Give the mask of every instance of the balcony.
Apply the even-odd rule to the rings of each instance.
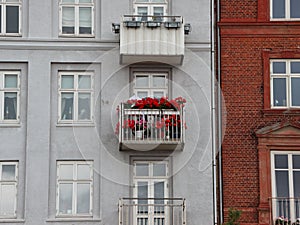
[[[184,40],[185,28],[183,24],[183,18],[180,16],[148,16],[124,15],[120,27],[120,60],[122,64],[127,64],[145,61],[157,61],[170,64],[182,64],[184,53]]]
[[[272,224],[277,225],[300,224],[300,198],[292,198],[278,197],[276,198],[271,198],[270,201],[271,206],[272,210],[272,217],[273,223],[269,223]]]
[[[185,124],[184,126],[185,116],[183,108],[179,110],[169,109],[133,109],[122,103],[119,108],[119,142],[120,150],[137,150],[141,151],[158,150],[182,150],[184,145],[185,133]]]
[[[186,225],[186,215],[185,200],[181,198],[123,198],[119,200],[119,225]]]

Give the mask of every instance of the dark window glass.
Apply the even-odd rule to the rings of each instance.
[[[273,9],[272,7],[273,13],[273,18],[285,18],[285,0],[273,0]]]
[[[300,18],[300,1],[298,0],[291,0],[290,3],[290,14],[291,18]]]
[[[275,155],[275,169],[288,169],[288,156],[286,155]]]
[[[300,62],[291,62],[291,73],[300,73]]]
[[[300,169],[300,155],[293,155],[293,169]],[[299,196],[300,198],[300,195]]]
[[[6,33],[19,33],[19,6],[6,6]]]
[[[0,4],[0,33],[2,33],[2,7]]]
[[[292,106],[300,106],[300,78],[291,78],[291,84],[292,100]]]
[[[289,197],[289,190],[288,175],[288,171],[276,171],[276,181],[277,197]]]
[[[276,106],[286,106],[287,102],[286,101],[286,79],[284,78],[274,78],[273,81],[273,105]]]
[[[284,62],[273,62],[273,73],[278,74],[285,74],[286,72],[286,63]]]

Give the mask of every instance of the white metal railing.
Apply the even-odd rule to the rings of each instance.
[[[118,208],[119,214],[119,225],[186,225],[186,212],[185,199],[181,198],[120,198]]]
[[[272,198],[271,197],[270,202],[272,209],[272,216],[273,224],[276,225],[300,224],[300,198],[295,198],[275,197],[277,198]]]
[[[184,110],[182,109],[178,111],[169,109],[127,109],[125,104],[121,104],[119,109],[119,141],[122,143],[136,143],[159,144],[163,143],[168,144],[175,144],[184,143],[185,133],[185,117]]]

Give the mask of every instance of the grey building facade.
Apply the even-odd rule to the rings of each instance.
[[[106,0],[0,0],[1,21],[0,42],[0,198],[0,223],[33,225],[50,224],[57,225],[62,224],[149,225],[192,224],[197,225],[214,223],[213,136],[212,115],[213,75],[212,70],[211,1],[186,0],[130,0],[126,1]],[[168,96],[170,100],[180,96],[186,99],[185,108],[175,116],[181,123],[179,136],[170,137],[166,135],[166,126],[160,129],[159,139],[152,121],[158,118],[171,118],[174,112],[133,110],[124,109],[120,104],[132,97],[136,98]],[[135,133],[130,132],[123,119],[127,115],[131,118],[144,117],[148,133],[138,139],[135,125]]]

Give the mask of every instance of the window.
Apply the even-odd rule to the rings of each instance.
[[[59,75],[59,122],[73,122],[77,123],[84,122],[91,122],[93,118],[92,114],[93,114],[92,100],[93,98],[93,88],[92,90],[93,82],[93,73],[85,72],[60,72]]]
[[[134,161],[134,198],[137,198],[137,209],[134,213],[134,217],[136,222],[135,224],[147,224],[151,225],[158,224],[168,224],[167,208],[165,207],[166,201],[164,198],[169,198],[168,183],[168,163],[165,161]]]
[[[274,218],[279,217],[283,217],[295,222],[296,218],[300,218],[300,152],[291,152],[287,153],[281,152],[273,152],[271,156],[272,158],[272,184],[273,200],[272,205]]]
[[[93,0],[60,0],[60,35],[81,36],[90,36],[94,35],[94,5]]]
[[[300,60],[271,60],[271,66],[270,70],[271,76],[271,107],[276,108],[296,107],[300,107]]]
[[[134,86],[133,91],[136,96],[141,98],[148,97],[152,97],[159,98],[164,97],[168,95],[168,84],[167,73],[145,73],[138,72],[134,73]]]
[[[1,103],[0,107],[1,111],[0,118],[0,123],[15,123],[19,121],[19,104],[20,88],[19,83],[20,72],[16,71],[0,71],[0,95]]]
[[[136,15],[140,15],[141,17],[142,18],[138,18],[143,21],[152,20],[152,18],[155,20],[161,21],[163,16],[167,15],[167,4],[166,0],[135,0],[134,5],[134,10]],[[148,18],[147,15],[152,17],[150,17]]]
[[[59,161],[57,164],[57,216],[92,216],[92,199],[93,187],[93,166],[92,162],[88,161]]]
[[[275,20],[287,20],[300,19],[300,1],[298,0],[271,0],[271,18]]]
[[[16,209],[17,189],[17,169],[18,163],[16,162],[0,162],[0,218],[15,218],[16,216]]]
[[[20,21],[21,15],[21,0],[0,0],[0,34],[3,35],[20,35],[21,33]]]

